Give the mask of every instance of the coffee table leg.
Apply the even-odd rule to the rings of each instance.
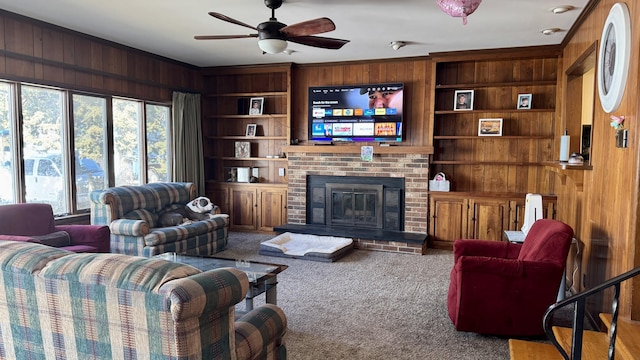
[[[254,306],[253,300],[254,294],[254,292],[253,285],[250,285],[245,300],[245,305],[246,311],[250,311],[253,310]]]
[[[274,276],[265,281],[266,291],[266,303],[277,305],[277,278],[278,277]]]

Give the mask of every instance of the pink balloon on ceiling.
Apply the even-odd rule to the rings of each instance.
[[[463,24],[466,25],[467,23],[467,16],[473,13],[477,9],[480,4],[482,0],[436,0],[436,2],[443,11],[453,17],[463,17]]]

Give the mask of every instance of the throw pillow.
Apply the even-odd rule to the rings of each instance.
[[[62,247],[71,245],[70,235],[65,231],[58,231],[49,234],[37,236],[32,236],[32,238],[36,239],[41,243],[53,247]]]

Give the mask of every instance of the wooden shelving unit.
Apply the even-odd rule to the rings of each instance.
[[[231,228],[237,230],[271,231],[273,227],[286,223],[287,185],[287,160],[282,149],[290,143],[291,71],[290,63],[266,66],[232,67],[210,68],[204,70],[205,93],[203,97],[203,121],[205,169],[208,196],[221,206],[223,212],[230,214]],[[240,168],[249,168],[251,176],[257,168],[257,182],[238,182],[238,177],[232,176]],[[263,98],[263,110],[261,115],[249,115],[249,108],[251,98]],[[236,157],[235,148],[237,142],[250,142],[250,155],[245,157]],[[256,124],[256,136],[247,136],[247,128],[249,124]]]
[[[553,158],[558,54],[545,52],[538,54],[524,54],[520,57],[509,56],[503,59],[499,56],[479,58],[439,56],[435,53],[432,73],[435,77],[433,92],[433,137],[434,153],[430,160],[430,174],[444,172],[451,184],[451,193],[430,192],[430,220],[429,233],[432,244],[445,247],[458,237],[502,240],[502,231],[516,228],[526,192],[547,194],[545,175],[549,173],[545,165]],[[502,136],[478,136],[478,123],[481,118],[503,118]],[[473,90],[473,110],[453,110],[456,90]],[[532,109],[517,109],[518,94],[532,94]],[[553,217],[555,197],[546,197],[548,214]]]

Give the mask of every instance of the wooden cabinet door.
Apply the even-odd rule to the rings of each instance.
[[[230,189],[230,201],[231,205],[230,214],[230,228],[233,230],[254,230],[257,228],[256,223],[257,218],[256,215],[257,203],[256,199],[257,193],[255,188],[234,187]]]
[[[230,209],[229,188],[227,187],[221,187],[212,189],[207,187],[206,195],[211,201],[214,204],[220,207],[221,213],[226,214],[230,214]]]
[[[287,212],[286,208],[287,200],[287,193],[286,189],[278,188],[259,189],[259,197],[258,228],[259,231],[273,231],[274,227],[287,223]]]
[[[469,237],[475,239],[499,241],[503,241],[503,231],[508,229],[509,211],[509,200],[479,199],[472,199],[470,202],[470,210],[469,229],[468,233]]]
[[[454,198],[437,195],[432,195],[430,201],[430,224],[429,229],[430,241],[435,245],[451,245],[457,239],[467,237],[467,220],[468,200],[461,198]]]

